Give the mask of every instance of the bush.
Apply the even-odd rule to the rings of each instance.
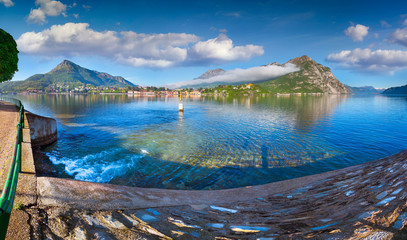
[[[0,83],[6,81],[11,80],[13,77],[15,72],[18,71],[18,65],[17,67],[18,59],[18,54],[17,45],[15,41],[12,36],[0,28]]]

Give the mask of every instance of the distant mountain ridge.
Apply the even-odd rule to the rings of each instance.
[[[396,94],[407,95],[407,85],[403,85],[405,86],[396,87],[392,87],[385,90],[382,94]]]
[[[118,87],[135,86],[134,84],[119,76],[113,76],[107,73],[100,72],[84,68],[68,60],[64,60],[49,72],[44,74],[36,74],[23,81],[13,81],[4,83],[0,85],[0,89],[4,91],[23,91],[35,89],[38,90],[43,90],[52,84],[77,85],[81,84],[83,85],[90,84],[96,87]]]
[[[225,70],[218,68],[213,70],[211,69],[209,70],[197,78],[195,79],[209,79],[209,78],[217,76],[222,74],[225,73]]]
[[[344,85],[349,89],[350,93],[359,94],[378,94],[382,93],[385,89],[377,89],[372,86],[353,87],[352,87],[348,85]]]

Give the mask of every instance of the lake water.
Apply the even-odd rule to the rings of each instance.
[[[146,187],[180,189],[220,189],[262,184],[338,169],[382,158],[407,148],[407,97],[326,95],[322,96],[281,96],[228,98],[214,97],[184,99],[185,113],[178,113],[178,98],[135,97],[124,95],[16,95],[29,111],[56,119],[58,124],[58,142],[42,150],[48,155],[61,177],[70,177],[80,180]]]

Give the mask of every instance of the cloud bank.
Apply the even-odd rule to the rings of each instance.
[[[377,50],[373,51],[369,48],[364,49],[357,48],[353,50],[346,50],[328,55],[327,60],[333,62],[339,63],[343,67],[356,69],[365,71],[380,72],[386,72],[392,74],[396,71],[407,68],[407,51],[395,50]]]
[[[234,46],[233,41],[225,35],[221,34],[216,38],[201,42],[199,37],[193,34],[179,33],[151,34],[138,33],[131,31],[124,31],[119,33],[114,31],[104,31],[100,32],[89,28],[89,24],[85,23],[67,23],[63,25],[54,25],[50,28],[37,33],[35,32],[28,32],[21,35],[17,40],[19,51],[26,54],[36,55],[48,57],[57,56],[100,56],[115,60],[122,63],[137,67],[149,67],[162,68],[180,65],[200,65],[220,63],[243,60],[247,60],[255,56],[261,56],[264,52],[263,47],[254,45]]]
[[[57,16],[62,15],[66,16],[66,13],[67,5],[63,4],[62,2],[53,0],[36,0],[35,5],[40,7],[36,9],[31,9],[30,13],[27,19],[28,22],[37,23],[42,24],[46,22],[46,17],[49,16],[53,16],[53,17]]]
[[[293,64],[288,63],[282,66],[272,65],[262,66],[245,69],[236,69],[227,71],[220,75],[215,76],[207,79],[196,79],[188,81],[180,82],[167,85],[167,87],[172,88],[186,87],[195,85],[204,84],[208,84],[220,82],[224,83],[229,84],[245,81],[253,83],[278,77],[293,72],[301,70]]]
[[[5,7],[10,7],[14,5],[14,3],[10,0],[0,0],[0,3],[4,4]]]
[[[344,31],[345,35],[351,37],[353,41],[363,41],[364,37],[367,36],[369,28],[369,27],[359,24],[355,25],[357,26],[351,26],[349,27]]]
[[[397,71],[407,69],[407,51],[401,50],[388,50],[382,49],[372,50],[371,48],[375,44],[371,44],[369,48],[362,49],[358,48],[351,50],[344,50],[337,53],[332,53],[327,56],[327,60],[336,63],[345,68],[366,72],[370,72],[388,74],[393,74]],[[398,44],[407,47],[407,20],[402,24],[405,27],[396,29],[388,38],[388,42]],[[350,34],[353,32],[359,32],[359,35],[355,33],[355,37],[360,40],[363,39],[363,31],[367,36],[368,27],[364,26],[366,31],[359,27],[359,31],[357,31],[357,26],[348,28]],[[383,27],[391,27],[388,23],[384,21],[380,21]]]

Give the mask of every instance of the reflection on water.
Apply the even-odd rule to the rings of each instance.
[[[407,136],[407,102],[406,98],[366,97],[339,95],[312,96],[224,97],[211,97],[184,99],[185,112],[178,112],[178,98],[137,97],[124,95],[18,95],[29,111],[58,119],[59,141],[45,150],[50,159],[57,167],[61,175],[67,175],[81,180],[121,184],[133,186],[187,189],[218,189],[260,184],[332,170],[376,159],[405,149],[407,144],[404,140]]]
[[[333,112],[337,106],[347,99],[350,95],[336,95],[314,96],[304,96],[278,95],[280,96],[266,97],[257,96],[251,97],[243,97],[239,98],[233,97],[224,97],[218,96],[212,97],[208,97],[204,100],[210,102],[214,101],[221,104],[231,104],[234,106],[239,106],[246,107],[247,109],[251,109],[254,104],[254,110],[259,109],[266,109],[280,113],[283,112],[290,115],[295,123],[297,129],[301,131],[308,131],[319,119],[327,116]]]

